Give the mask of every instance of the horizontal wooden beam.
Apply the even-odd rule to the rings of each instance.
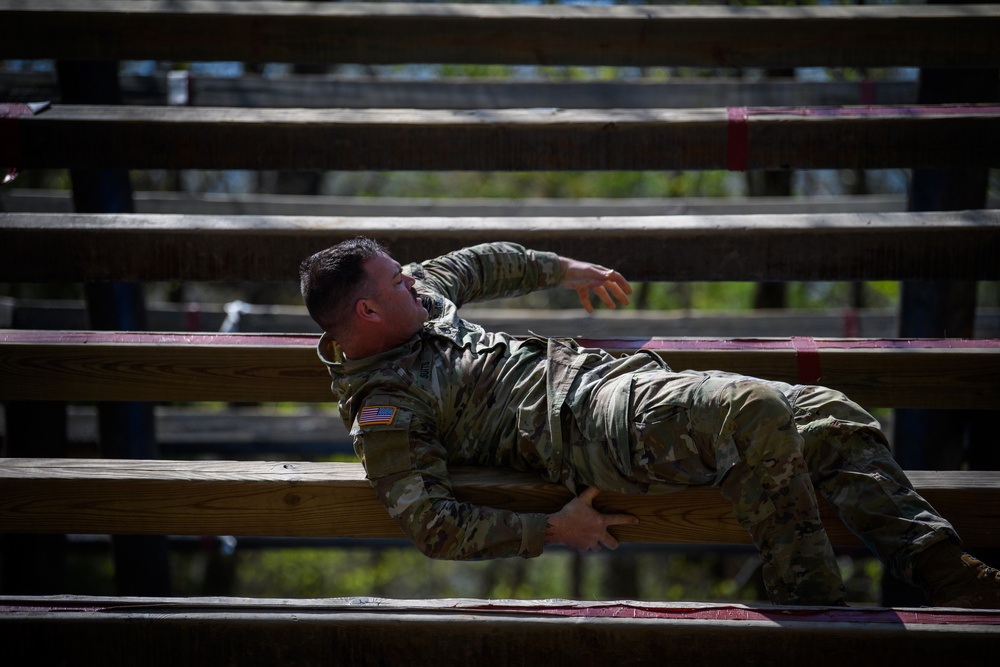
[[[38,115],[6,120],[0,126],[0,163],[23,168],[99,168],[371,170],[708,170],[927,167],[1000,167],[1000,106],[976,105],[964,106],[707,109],[492,109],[474,110],[173,108],[57,105]]]
[[[0,214],[0,280],[30,282],[63,281],[242,280],[298,282],[297,267],[302,258],[342,240],[364,235],[384,241],[400,262],[418,261],[477,243],[506,240],[618,268],[634,281],[886,280],[921,279],[987,280],[1000,278],[1000,209],[957,212],[786,215],[487,218],[397,218],[241,216],[237,217],[118,214]]]
[[[0,330],[0,400],[137,401],[281,401],[330,402],[328,373],[316,357],[317,336],[245,334],[148,334],[144,333]],[[811,381],[837,388],[867,407],[887,407],[995,409],[1000,406],[1000,340],[740,339],[651,339],[594,340],[580,339],[582,344],[625,355],[644,348],[661,356],[675,369],[719,369],[788,382]]]
[[[159,105],[172,104],[215,107],[303,108],[413,108],[426,109],[553,108],[690,108],[728,106],[830,106],[869,104],[916,104],[918,82],[910,80],[809,81],[790,79],[745,81],[737,78],[676,79],[666,82],[645,79],[622,81],[587,81],[447,78],[435,79],[365,78],[341,76],[298,74],[276,76],[246,75],[238,77],[198,76],[185,70],[151,76],[120,75],[121,100],[127,104]],[[39,100],[61,101],[55,72],[0,72],[0,96],[12,101]]]
[[[807,664],[817,667],[838,667],[858,659],[861,645],[865,664],[987,664],[1000,635],[1000,611],[992,610],[786,607],[724,603],[467,599],[393,600],[367,597],[332,599],[140,598],[56,596],[52,597],[0,597],[0,629],[15,639],[5,649],[5,657],[19,665],[76,664],[81,656],[108,667],[169,664],[165,659],[197,667],[224,664],[346,664],[362,667],[401,663],[450,667],[538,664],[573,667],[583,664],[657,665],[667,656],[679,664],[752,664],[761,667]]]
[[[989,67],[1000,64],[995,39],[1000,32],[1000,11],[994,6],[846,6],[774,7],[556,6],[378,3],[241,2],[156,2],[49,0],[0,0],[0,58],[30,59],[139,60],[360,63],[491,63],[495,64],[730,67],[863,66]]]
[[[8,459],[0,459],[0,533],[49,533],[308,536],[379,538],[402,535],[377,499],[359,463],[120,460],[98,459]],[[595,505],[605,512],[628,512],[640,518],[639,525],[614,530],[623,541],[646,542],[746,544],[749,536],[733,517],[730,503],[715,489],[695,488],[664,495],[602,494]],[[955,471],[914,471],[910,476],[915,488],[953,523],[968,546],[1000,546],[1000,473]],[[458,469],[452,475],[457,498],[497,508],[529,512],[556,512],[571,496],[564,486],[543,482],[537,474],[493,469]],[[839,544],[860,543],[827,509],[825,518],[832,540]]]

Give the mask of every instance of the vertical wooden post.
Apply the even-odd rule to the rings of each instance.
[[[975,411],[959,410],[901,410],[896,410],[894,422],[894,454],[905,469],[955,469],[965,463],[970,425],[975,422]],[[973,337],[976,303],[976,283],[955,281],[911,281],[903,283],[900,309],[899,336],[904,337]],[[988,170],[983,168],[961,169],[915,169],[912,176],[908,210],[914,211],[955,210],[985,208],[987,200]],[[995,102],[1000,98],[1000,80],[996,69],[938,70],[921,70],[918,102],[924,104]],[[882,603],[886,605],[918,605],[924,603],[923,597],[914,589],[890,577],[884,577]],[[955,4],[945,0],[938,0],[938,4]],[[969,450],[978,446],[969,442]]]
[[[792,186],[793,170],[758,170],[746,173],[749,196],[779,196],[790,197],[792,193]],[[753,308],[758,309],[784,309],[787,305],[787,282],[758,282],[755,294]],[[794,76],[794,69],[770,69],[765,73],[766,79],[790,78]]]
[[[113,536],[116,588],[119,595],[169,595],[171,587],[166,540],[165,536]],[[111,458],[155,458],[156,450],[152,405],[147,402],[99,403],[98,412],[102,455]],[[146,328],[144,293],[141,285],[125,283],[99,283],[85,286],[91,328],[105,330],[142,330]],[[123,169],[72,169],[71,174],[75,211],[80,212],[132,213],[134,209],[128,172]],[[57,62],[61,98],[66,103],[120,104],[117,62]]]
[[[64,535],[4,534],[0,540],[0,593],[7,595],[49,595],[65,593],[65,573],[66,539]],[[62,402],[12,401],[5,405],[7,438],[5,457],[66,457],[66,404]]]

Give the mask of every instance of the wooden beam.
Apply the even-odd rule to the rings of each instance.
[[[817,667],[839,667],[853,661],[868,664],[988,664],[1000,634],[1000,612],[994,610],[850,608],[814,608],[718,603],[611,601],[438,599],[434,600],[392,600],[367,597],[334,599],[136,598],[57,596],[0,598],[0,629],[13,638],[4,655],[17,665],[77,664],[80,656],[109,667],[182,663],[197,667],[224,664],[258,665],[342,664],[363,667],[401,663],[450,667],[543,664],[555,667],[604,664],[659,665],[665,655],[679,664],[749,664],[765,667],[805,664]]]
[[[622,81],[588,81],[444,78],[440,79],[375,79],[341,76],[298,74],[267,76],[248,74],[238,77],[199,76],[182,70],[172,72],[184,89],[186,105],[216,107],[301,108],[413,108],[424,109],[551,108],[691,108],[725,106],[832,106],[866,104],[911,104],[917,102],[917,82],[901,80],[807,81],[790,79],[750,81],[732,78],[656,81],[645,79]],[[0,93],[10,100],[49,100],[57,104],[61,101],[54,72],[0,72]],[[164,105],[170,103],[167,74],[147,76],[126,75],[119,77],[123,103],[138,105]]]
[[[1000,209],[958,212],[727,216],[655,216],[568,218],[344,218],[247,216],[233,217],[118,214],[0,214],[0,280],[31,282],[61,281],[244,280],[297,282],[298,263],[315,251],[363,234],[384,241],[400,262],[418,261],[477,243],[506,240],[626,270],[629,278],[636,281],[725,280],[873,280],[932,279],[987,280],[1000,278]]]
[[[402,535],[377,499],[359,463],[117,460],[101,459],[16,459],[0,459],[0,533],[50,533],[308,536],[380,538]],[[641,518],[639,525],[614,531],[622,540],[644,542],[747,544],[750,538],[732,515],[731,506],[715,488],[694,488],[666,495],[602,494],[595,505],[604,512],[629,512]],[[968,546],[1000,546],[1000,477],[997,473],[958,471],[915,471],[909,474],[916,489],[954,524]],[[457,498],[492,507],[529,512],[555,512],[571,497],[566,487],[541,481],[537,474],[495,469],[458,469],[452,475]],[[826,524],[835,544],[859,543],[824,507]]]
[[[1000,166],[1000,106],[848,107],[825,109],[629,109],[607,110],[552,109],[436,110],[363,109],[262,109],[167,107],[56,106],[38,115],[6,120],[0,127],[0,163],[26,168],[154,168],[354,170],[657,170],[782,169]]]
[[[162,334],[9,330],[0,332],[0,378],[0,400],[137,401],[280,401],[331,402],[328,373],[316,357],[317,336],[245,334]],[[915,340],[817,339],[710,340],[653,338],[613,340],[579,340],[583,344],[624,355],[644,348],[661,356],[675,369],[718,369],[795,383],[819,369],[818,383],[841,390],[867,407],[997,408],[1000,404],[1000,340]]]
[[[568,65],[740,67],[862,66],[989,67],[1000,63],[995,39],[1000,30],[1000,10],[983,5],[939,6],[734,7],[455,5],[387,3],[228,2],[156,2],[49,0],[1,0],[0,57],[23,59],[63,59],[362,63],[474,63]]]

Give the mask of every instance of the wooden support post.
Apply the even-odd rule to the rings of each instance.
[[[906,469],[949,469],[961,467],[964,463],[968,432],[973,413],[967,410],[934,411],[902,409],[895,414],[894,455]],[[904,337],[973,337],[976,303],[976,283],[972,281],[908,281],[903,283],[900,319],[900,335]],[[910,211],[939,211],[984,208],[987,200],[988,169],[971,167],[944,169],[917,169],[913,172],[910,196]],[[921,73],[918,103],[929,104],[994,102],[1000,99],[1000,86],[997,69],[958,70],[924,69]],[[886,575],[883,580],[883,604],[919,604],[922,596],[914,589]],[[936,4],[955,4],[939,0]],[[969,450],[978,446],[970,442]]]
[[[64,535],[44,535],[4,534],[0,539],[0,592],[7,594],[51,595],[65,592],[65,569],[66,539]],[[28,401],[11,401],[5,404],[6,432],[6,457],[61,457],[66,455],[66,405],[62,402]]]
[[[115,581],[118,592],[124,595],[170,595],[170,573],[165,536],[114,536]],[[126,458],[156,458],[152,408],[150,403],[121,402],[98,405],[102,453],[105,457]],[[98,283],[86,285],[86,295],[91,328],[101,330],[141,330],[145,328],[145,306],[142,286],[134,283]],[[134,209],[128,172],[124,169],[98,169],[78,167],[70,171],[75,209],[79,213],[133,213]],[[61,96],[66,103],[119,104],[118,63],[110,61],[74,61],[57,63]]]

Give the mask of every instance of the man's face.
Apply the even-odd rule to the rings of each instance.
[[[427,319],[428,313],[413,288],[415,280],[402,272],[400,264],[387,255],[381,254],[367,261],[365,267],[375,292],[371,298],[381,306],[381,313],[387,326],[398,333],[400,342],[404,342],[417,333]]]

